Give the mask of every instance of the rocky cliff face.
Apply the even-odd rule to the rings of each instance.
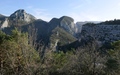
[[[20,26],[28,24],[36,20],[37,19],[33,16],[25,12],[25,10],[21,9],[20,9],[16,11],[8,17],[5,16],[0,14],[0,28],[2,28],[10,26]]]
[[[2,29],[6,27],[8,27],[9,20],[7,19],[9,18],[5,18],[5,19],[1,25],[0,29],[1,27]]]
[[[9,20],[9,25],[19,26],[27,24],[32,22],[37,19],[33,16],[25,12],[25,10],[21,9],[18,10],[14,12],[14,13],[10,15]]]
[[[30,22],[36,19],[35,17],[25,12],[25,10],[21,9],[20,9],[16,11],[12,14],[11,14],[9,18],[12,20],[19,20],[27,22]]]
[[[51,19],[51,21],[47,24],[49,24],[48,31],[51,32],[50,39],[50,44],[49,44],[52,49],[53,47],[55,51],[55,47],[56,49],[58,45],[61,46],[68,44],[77,40],[74,36],[75,34],[75,26],[74,21],[71,17],[65,16],[64,16],[60,18],[55,18]]]
[[[112,42],[118,40],[120,40],[120,25],[83,25],[81,34],[83,37],[81,38],[86,39],[93,38],[97,40],[104,42],[102,43],[108,42]]]
[[[50,26],[50,28],[54,28],[58,26],[58,27],[62,28],[69,33],[73,35],[75,34],[75,28],[76,28],[74,23],[74,19],[71,19],[73,18],[66,16],[64,16],[62,17],[58,19],[59,18],[54,18],[49,22]]]
[[[0,15],[0,28],[3,28],[8,26],[8,21],[9,23],[8,19],[9,18],[1,14]]]
[[[74,19],[73,19],[70,17],[64,16],[60,18],[60,26],[66,30],[68,32],[74,35],[75,33],[75,28]]]
[[[81,22],[77,22],[75,25],[76,29],[75,27],[75,32],[77,33],[81,33],[82,27],[82,25],[84,25],[88,23],[92,23],[97,24],[102,22],[100,21],[85,21]]]

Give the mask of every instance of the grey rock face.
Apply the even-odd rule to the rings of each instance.
[[[83,26],[82,28],[82,32],[81,33],[84,39],[86,39],[90,37],[90,36],[94,38],[103,42],[103,43],[106,42],[112,42],[118,40],[120,40],[120,25],[96,25],[94,26]]]
[[[1,27],[2,29],[6,27],[8,27],[9,20],[7,19],[9,18],[5,18],[5,19],[1,25],[0,29]]]
[[[75,27],[75,32],[77,33],[81,33],[82,27],[82,25],[86,24],[86,22],[77,22],[75,25],[76,29]]]
[[[25,12],[25,10],[21,9],[18,10],[14,12],[14,13],[10,15],[10,19],[13,20],[18,20],[28,22],[30,22],[36,19],[35,17]]]
[[[85,21],[81,22],[77,22],[75,25],[76,29],[75,28],[76,33],[81,33],[82,27],[82,25],[89,23],[92,23],[97,24],[101,22],[102,21]]]
[[[10,26],[20,26],[28,24],[36,20],[37,19],[33,16],[25,12],[25,10],[21,9],[20,9],[16,11],[8,17],[5,16],[0,14],[0,28],[2,28]]]
[[[60,18],[60,26],[66,30],[68,32],[74,35],[75,31],[75,27],[74,20],[70,17],[64,16]]]

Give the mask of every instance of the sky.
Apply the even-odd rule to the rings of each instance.
[[[120,0],[1,0],[0,3],[0,14],[2,14],[8,16],[14,12],[19,9],[24,9],[27,13],[31,14],[36,17],[36,18],[46,20],[44,21],[49,21],[53,18],[55,18],[53,17],[59,18],[63,16],[68,16],[73,18],[75,22],[80,21],[103,21],[116,19],[120,19]]]

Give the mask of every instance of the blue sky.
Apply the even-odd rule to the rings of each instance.
[[[25,9],[26,11],[27,12],[33,15],[37,18],[42,19],[46,21],[48,21],[54,17],[58,18],[65,15],[74,18],[75,21],[100,21],[116,19],[120,19],[120,0],[1,0],[0,3],[0,14],[6,15],[8,16],[15,11],[19,9]]]

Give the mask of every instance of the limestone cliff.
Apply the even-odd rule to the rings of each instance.
[[[8,27],[9,20],[7,19],[9,18],[5,18],[5,19],[1,25],[0,29],[1,27],[2,29],[6,27]]]
[[[104,42],[102,43],[107,42],[112,42],[118,40],[120,40],[120,25],[102,25],[104,24],[101,25],[97,24],[99,25],[95,24],[97,25],[84,25],[82,26],[82,30],[81,34],[83,37],[81,38],[85,39],[89,39],[91,37],[95,39]]]
[[[10,15],[9,20],[9,25],[13,25],[20,26],[26,24],[27,24],[34,21],[35,20],[37,19],[33,16],[27,13],[26,12],[25,10],[21,9],[18,10],[14,12],[14,13]]]
[[[75,34],[75,28],[74,19],[71,19],[73,18],[66,16],[64,16],[60,18],[60,26],[65,29],[65,30],[73,35]]]

